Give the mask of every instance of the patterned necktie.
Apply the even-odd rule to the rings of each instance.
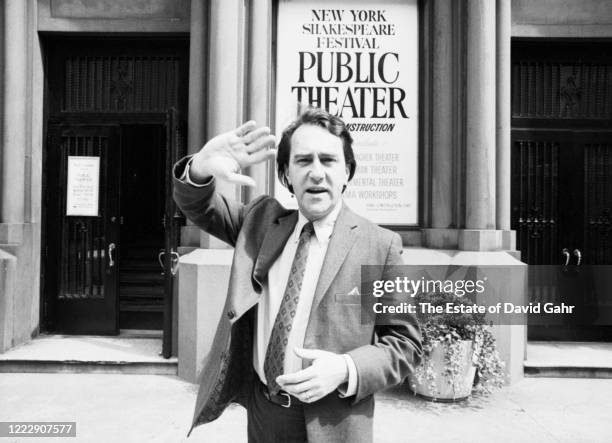
[[[314,231],[312,223],[308,222],[304,226],[301,233],[282,301],[272,330],[266,353],[264,364],[264,371],[269,391],[276,393],[281,390],[280,386],[276,383],[276,378],[283,373],[285,353],[297,307],[301,290],[308,254],[310,239]]]

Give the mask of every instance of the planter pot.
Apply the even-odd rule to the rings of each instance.
[[[472,364],[472,341],[460,341],[460,368],[459,373],[454,382],[444,375],[444,370],[448,365],[445,359],[447,349],[447,345],[438,345],[434,347],[427,361],[422,362],[417,371],[423,373],[422,382],[418,381],[412,374],[409,378],[409,387],[418,395],[432,401],[450,402],[464,400],[471,394],[476,369]],[[433,387],[422,371],[424,371],[427,364],[430,364],[434,375]]]

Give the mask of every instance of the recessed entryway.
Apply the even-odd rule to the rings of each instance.
[[[534,316],[527,330],[530,340],[612,342],[612,300],[609,289],[612,282],[607,266],[612,264],[612,81],[612,43],[605,42],[539,41],[522,40],[513,42],[512,51],[512,228],[517,232],[517,245],[523,261],[533,266],[551,266],[533,274],[539,281],[530,285],[530,303],[546,302],[563,303],[576,306],[575,314],[556,325],[535,324],[541,317]]]
[[[181,118],[187,103],[188,40],[181,38],[129,38],[53,37],[44,40],[47,81],[46,127],[47,141],[44,152],[43,195],[44,199],[43,238],[42,331],[72,334],[118,334],[120,329],[163,330],[165,355],[169,355],[172,319],[173,269],[178,241],[178,230],[183,221],[172,201],[170,167],[185,151],[185,126]]]

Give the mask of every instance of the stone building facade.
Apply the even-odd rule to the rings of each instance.
[[[117,0],[5,0],[2,4],[2,143],[0,147],[0,353],[45,332],[116,334],[121,329],[164,329],[164,354],[179,354],[179,374],[193,380],[222,306],[202,297],[212,293],[224,293],[232,251],[181,219],[170,199],[168,167],[180,155],[196,152],[209,136],[228,130],[248,118],[275,127],[276,56],[278,1],[156,0],[126,2]],[[599,247],[594,264],[609,264],[612,245],[607,235],[610,219],[612,83],[612,8],[607,0],[418,0],[419,205],[417,225],[392,227],[403,237],[405,263],[525,266],[518,260],[531,264],[558,264],[563,250],[588,257],[587,246]],[[85,176],[95,169],[94,185],[79,191],[99,193],[95,216],[68,216],[65,197],[73,190],[67,165]],[[576,179],[579,195],[597,195],[597,201],[580,206],[579,212],[563,212],[564,180],[556,181],[565,166],[577,160],[598,173]],[[497,333],[513,379],[521,377],[526,327],[502,325]],[[272,165],[262,165],[247,171],[259,185],[250,191],[224,186],[221,191],[246,202],[261,194],[275,192]],[[93,170],[69,159],[80,156],[99,159]],[[565,151],[560,148],[569,130],[575,143]],[[598,146],[585,157],[579,146]],[[520,301],[527,295],[518,287],[513,297]],[[587,220],[578,226],[569,222],[577,218]],[[563,157],[570,150],[580,157]]]

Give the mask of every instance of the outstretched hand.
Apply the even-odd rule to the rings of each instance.
[[[254,121],[249,121],[234,130],[218,135],[207,142],[204,146],[193,158],[190,169],[190,178],[195,181],[202,182],[213,176],[218,179],[225,180],[232,183],[248,186],[256,186],[255,181],[250,177],[240,174],[241,170],[252,165],[263,162],[274,157],[277,149],[273,149],[276,137],[272,136],[268,127],[258,127]]]

